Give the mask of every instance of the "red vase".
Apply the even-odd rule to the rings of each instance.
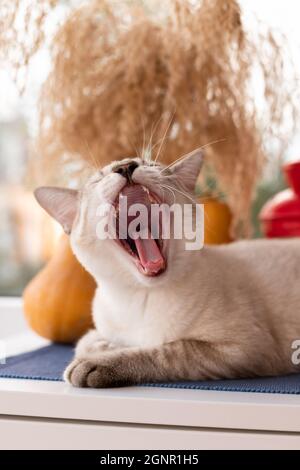
[[[295,237],[300,236],[300,161],[298,162],[290,163],[283,166],[284,173],[290,188],[280,192],[268,201],[262,208],[259,216],[263,232],[266,237]]]

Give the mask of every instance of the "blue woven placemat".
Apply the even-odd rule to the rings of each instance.
[[[74,350],[72,346],[56,344],[51,345],[29,352],[7,358],[6,364],[0,364],[0,377],[4,378],[8,378],[57,381],[62,381],[62,374],[65,368],[72,358]],[[275,377],[257,378],[234,380],[226,380],[187,382],[166,383],[156,384],[145,384],[148,386],[175,388],[196,389],[222,391],[250,392],[269,393],[300,394],[300,374]]]

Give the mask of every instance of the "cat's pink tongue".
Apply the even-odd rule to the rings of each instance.
[[[148,232],[148,238],[145,239],[139,238],[135,240],[136,248],[138,252],[139,258],[143,268],[149,274],[156,274],[160,271],[165,267],[165,262],[163,257],[154,239],[151,238],[150,232]]]

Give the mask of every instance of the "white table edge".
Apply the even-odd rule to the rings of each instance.
[[[86,420],[102,422],[147,424],[207,428],[287,432],[300,432],[300,395],[272,394],[240,392],[231,392],[179,389],[156,387],[133,387],[97,390],[85,389],[76,389],[62,382],[0,378],[0,415]],[[39,346],[48,343],[26,330],[21,336],[8,338],[6,342],[10,354],[27,350],[34,345]],[[0,301],[0,310],[22,313],[20,299],[5,299]]]

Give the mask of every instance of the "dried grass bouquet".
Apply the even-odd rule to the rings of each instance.
[[[206,0],[126,1],[90,0],[73,7],[58,30],[50,45],[52,68],[42,88],[39,105],[39,131],[35,146],[34,167],[51,181],[59,175],[63,175],[68,162],[83,161],[93,166],[105,164],[113,159],[144,153],[167,163],[200,146],[204,146],[206,153],[206,171],[212,170],[233,212],[235,230],[243,221],[246,228],[253,193],[266,160],[266,143],[277,147],[279,156],[293,130],[295,122],[294,83],[291,71],[287,81],[285,74],[287,67],[286,51],[281,38],[259,26],[255,37],[245,30],[239,5],[236,0]],[[43,27],[48,14],[57,4],[59,0],[2,0],[0,16],[0,55],[15,62],[16,70],[23,68],[44,40]],[[261,101],[258,108],[255,98],[253,77],[260,77]],[[27,40],[21,38],[16,27],[21,15]]]

